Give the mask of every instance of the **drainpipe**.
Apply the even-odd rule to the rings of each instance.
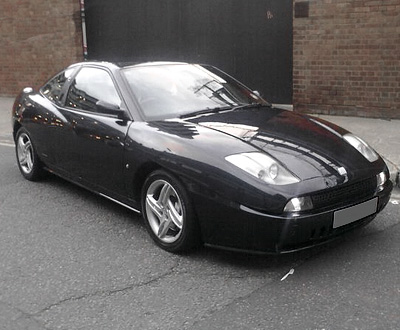
[[[85,5],[84,0],[79,0],[80,2],[80,8],[82,27],[82,36],[83,36],[82,40],[83,54],[84,60],[87,60],[88,58],[87,39],[86,31],[85,12]]]

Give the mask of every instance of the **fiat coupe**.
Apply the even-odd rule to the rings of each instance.
[[[324,120],[275,107],[231,76],[212,66],[172,62],[156,62],[136,64],[120,64],[104,62],[85,62],[72,65],[58,73],[39,89],[25,88],[17,98],[12,110],[13,135],[15,140],[17,163],[23,176],[30,181],[40,180],[45,173],[50,172],[141,214],[151,237],[162,248],[171,252],[180,252],[202,244],[229,249],[273,253],[289,252],[325,243],[370,222],[388,203],[392,187],[387,166],[380,156],[366,142],[346,130]]]

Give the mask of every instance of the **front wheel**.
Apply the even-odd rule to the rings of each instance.
[[[27,179],[31,181],[35,181],[41,178],[43,172],[41,164],[30,136],[25,128],[21,127],[18,131],[16,137],[16,154],[17,158],[18,166],[22,175]]]
[[[143,214],[148,232],[154,241],[162,248],[170,252],[179,252],[187,250],[199,244],[199,240],[200,234],[189,196],[180,181],[165,171],[160,170],[154,172],[147,178],[143,187],[142,196],[142,206]]]

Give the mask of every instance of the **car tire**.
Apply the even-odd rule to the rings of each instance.
[[[18,131],[16,135],[16,143],[15,147],[18,166],[22,175],[28,180],[32,181],[36,181],[42,178],[44,172],[42,168],[42,165],[38,156],[34,145],[30,136],[28,132],[25,128],[21,127]]]
[[[194,213],[191,201],[186,190],[180,181],[172,175],[162,170],[157,170],[149,175],[144,184],[142,191],[142,210],[147,230],[156,244],[165,250],[174,253],[186,251],[199,245],[200,241],[200,232],[197,220]]]

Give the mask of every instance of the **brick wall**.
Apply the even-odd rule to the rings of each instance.
[[[373,117],[400,118],[400,0],[294,0],[294,88],[293,103],[296,111],[330,114]]]
[[[393,118],[400,118],[400,0],[294,0],[295,7],[294,31],[293,103],[296,111],[330,114]],[[79,11],[79,0],[0,0],[0,96],[15,96],[22,87],[29,86],[38,87],[54,73],[71,63],[82,60],[82,40]]]
[[[82,60],[82,36],[80,22],[80,6],[78,0],[0,0],[1,4],[0,17],[0,96],[14,96],[24,87],[28,86],[37,87],[44,83],[50,76],[69,64]]]

